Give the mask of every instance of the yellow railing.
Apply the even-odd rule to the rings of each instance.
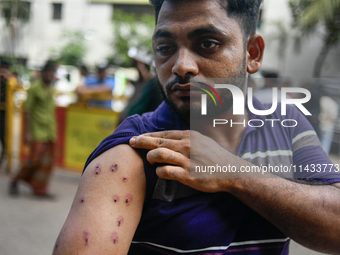
[[[5,111],[5,144],[4,148],[5,154],[7,160],[6,171],[10,173],[13,169],[13,165],[14,157],[15,157],[13,148],[14,142],[14,128],[16,128],[14,124],[14,118],[16,110],[16,108],[14,100],[14,94],[20,87],[20,86],[17,81],[17,79],[13,76],[12,76],[8,78],[6,86],[6,102],[0,106],[0,109]]]

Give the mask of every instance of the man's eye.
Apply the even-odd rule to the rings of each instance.
[[[218,44],[214,42],[208,41],[204,42],[199,45],[199,48],[206,50],[211,50],[218,46]]]
[[[174,47],[169,45],[161,45],[157,46],[157,52],[161,54],[167,54],[174,50]]]

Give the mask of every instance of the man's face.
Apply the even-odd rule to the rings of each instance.
[[[55,75],[55,69],[51,68],[49,68],[43,71],[42,72],[42,78],[43,80],[46,84],[50,84],[54,79]]]
[[[190,78],[244,78],[246,74],[245,50],[243,36],[239,23],[234,19],[227,16],[226,9],[221,6],[220,1],[202,0],[190,0],[188,1],[165,1],[161,9],[153,38],[153,47],[156,66],[160,83],[167,98],[180,114],[187,116],[191,106],[191,110],[198,111],[200,108],[200,100],[202,91],[195,88],[193,84],[190,85]],[[227,92],[219,92],[220,96],[226,100]]]

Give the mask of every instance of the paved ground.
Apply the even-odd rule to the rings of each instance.
[[[31,196],[30,190],[24,184],[20,186],[20,196],[15,198],[7,196],[8,180],[8,176],[2,173],[0,175],[0,255],[44,255],[51,254],[54,243],[67,216],[80,179],[79,175],[71,174],[58,171],[53,178],[51,184],[51,193],[56,194],[58,198],[54,201],[40,200]]]
[[[57,199],[53,201],[40,200],[32,197],[29,188],[20,184],[20,196],[15,198],[7,196],[7,192],[9,177],[4,172],[0,173],[0,255],[44,255],[51,254],[54,243],[68,213],[79,182],[80,176],[76,174],[57,170],[51,182],[51,193],[57,194]],[[291,255],[315,255],[320,254],[309,250],[293,242],[291,248]]]

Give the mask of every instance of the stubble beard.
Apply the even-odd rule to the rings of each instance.
[[[179,107],[170,99],[168,95],[172,92],[172,87],[177,84],[187,84],[189,83],[194,84],[198,82],[195,78],[188,78],[176,77],[173,81],[169,82],[165,87],[165,88],[158,82],[159,87],[164,100],[169,106],[185,123],[189,124],[191,119],[198,119],[202,120],[207,119],[212,119],[217,117],[231,110],[233,105],[233,99],[232,95],[230,91],[226,89],[215,89],[221,98],[222,106],[218,103],[216,106],[213,100],[209,96],[207,102],[207,107],[208,115],[201,115],[201,102],[191,102],[190,97],[182,97],[181,99],[183,103],[181,107]],[[220,84],[222,79],[224,84],[228,84],[235,85],[243,91],[246,85],[246,60],[245,55],[242,64],[241,70],[232,77],[226,78],[217,78]]]

